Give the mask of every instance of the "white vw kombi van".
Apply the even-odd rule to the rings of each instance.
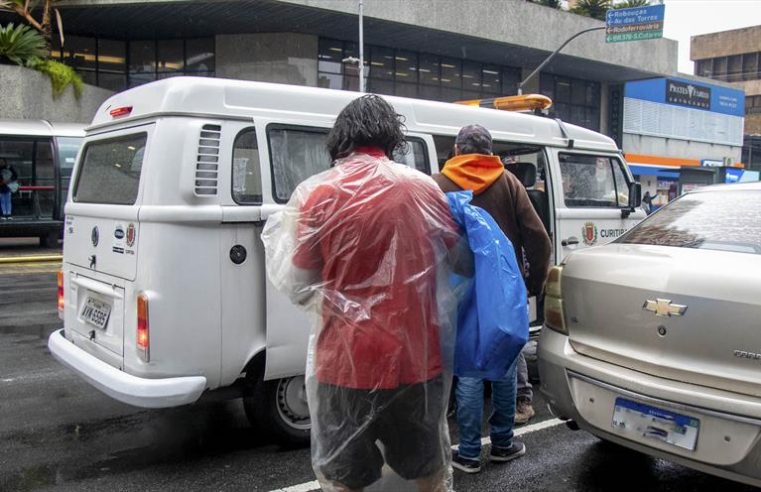
[[[308,440],[309,424],[303,381],[309,325],[305,315],[274,290],[265,277],[265,255],[259,236],[266,218],[285,203],[298,182],[330,167],[325,138],[337,114],[358,93],[294,86],[218,79],[178,77],[149,84],[113,96],[102,105],[88,130],[75,170],[66,208],[64,259],[59,281],[59,306],[64,328],[52,334],[48,344],[53,355],[103,392],[125,403],[143,407],[169,407],[193,403],[208,391],[231,386],[242,388],[248,417],[287,441]],[[614,141],[598,133],[543,117],[436,102],[390,97],[386,99],[406,118],[409,150],[395,159],[426,173],[437,172],[451,151],[459,128],[477,122],[492,131],[496,151],[509,169],[520,176],[553,239],[556,262],[573,249],[614,238],[645,216],[637,207],[638,191]]]

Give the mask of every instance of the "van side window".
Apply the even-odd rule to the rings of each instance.
[[[327,129],[313,128],[299,128],[270,125],[267,132],[273,176],[273,193],[276,201],[282,203],[287,201],[297,186],[306,179],[330,168],[331,162],[326,145]]]
[[[73,197],[74,202],[131,205],[135,203],[137,197],[147,136],[146,132],[132,135],[105,140],[91,142],[84,148],[84,155],[75,186]]]
[[[406,152],[404,153],[398,151],[394,152],[393,159],[396,162],[406,165],[424,173],[430,175],[430,166],[425,144],[423,140],[411,137],[407,139],[407,144]]]
[[[567,207],[628,207],[628,187],[621,161],[615,158],[604,156],[585,155],[562,153],[559,156],[565,203]]]
[[[242,205],[258,205],[262,203],[262,189],[260,164],[256,134],[254,128],[246,128],[236,136],[233,147],[232,166],[232,197],[235,202]]]
[[[278,203],[285,203],[299,184],[306,179],[330,168],[331,160],[326,145],[328,129],[311,127],[298,127],[282,125],[269,125],[267,129],[271,164],[273,175],[273,196]],[[394,160],[430,175],[430,168],[425,143],[420,139],[412,137],[408,139],[407,153],[394,153]]]

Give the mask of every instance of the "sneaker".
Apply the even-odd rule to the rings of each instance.
[[[492,445],[491,448],[489,458],[491,462],[507,462],[523,456],[526,452],[526,447],[524,443],[514,440],[512,444],[509,448],[503,448]]]
[[[460,456],[458,451],[452,451],[452,464],[453,468],[457,469],[466,473],[476,473],[480,472],[481,468],[481,464],[480,459],[473,459],[465,458]]]
[[[522,398],[518,398],[516,406],[516,410],[514,420],[515,424],[521,425],[528,423],[529,420],[535,416],[535,412],[529,400]]]

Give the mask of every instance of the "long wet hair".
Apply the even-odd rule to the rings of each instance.
[[[377,147],[383,150],[389,159],[393,159],[394,150],[404,152],[406,148],[404,119],[402,115],[397,114],[391,105],[378,95],[369,94],[355,99],[344,108],[338,116],[333,127],[327,136],[327,147],[332,160],[348,156],[358,147],[367,146]]]

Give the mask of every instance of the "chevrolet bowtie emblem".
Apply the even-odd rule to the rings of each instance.
[[[647,300],[643,306],[643,309],[647,310],[656,314],[656,316],[662,317],[681,316],[686,312],[687,308],[685,305],[673,304],[671,300],[665,299],[657,299],[655,300]]]

